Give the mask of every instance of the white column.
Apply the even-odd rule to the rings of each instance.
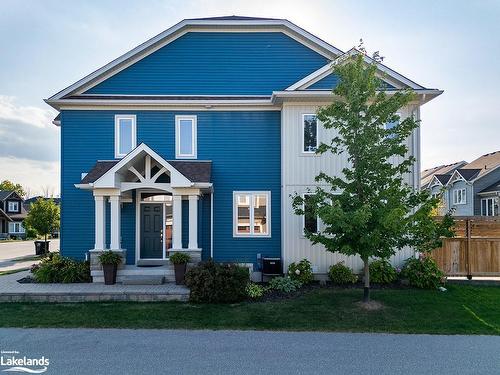
[[[95,248],[97,250],[104,250],[106,247],[106,201],[104,196],[95,196]]]
[[[182,249],[182,195],[173,195],[173,200],[172,207],[173,213],[172,246],[173,249]]]
[[[120,196],[110,196],[111,210],[111,238],[110,249],[115,250],[121,250],[121,213]]]
[[[198,195],[189,195],[189,240],[188,249],[198,249],[198,199]]]

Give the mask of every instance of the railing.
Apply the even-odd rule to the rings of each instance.
[[[455,217],[455,237],[443,239],[442,247],[434,250],[431,255],[436,261],[442,270],[449,276],[466,276],[470,278],[473,276],[500,276],[500,217],[475,217]]]

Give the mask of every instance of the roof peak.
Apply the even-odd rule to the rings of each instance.
[[[259,17],[245,16],[231,15],[229,16],[223,16],[207,17],[195,18],[191,18],[185,19],[190,21],[195,20],[232,20],[236,21],[237,20],[261,20],[259,21],[268,20],[286,20],[281,18],[275,18]]]

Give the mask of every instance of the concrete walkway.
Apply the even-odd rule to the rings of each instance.
[[[110,285],[95,283],[51,284],[39,284],[33,283],[21,284],[16,281],[29,275],[29,271],[23,271],[13,274],[0,276],[0,302],[80,302],[103,301],[169,301],[173,300],[186,301],[189,296],[189,289],[185,286],[168,283],[160,285],[124,285],[120,284]]]
[[[40,261],[31,259],[35,256],[34,245],[34,241],[12,241],[6,242],[0,241],[0,272],[28,268],[33,264],[37,263]],[[52,239],[50,242],[50,251],[59,251],[59,239]]]
[[[293,332],[153,330],[152,330],[107,329],[0,329],[0,346],[3,351],[17,351],[16,357],[39,358],[43,356],[50,361],[45,374],[112,374],[271,374],[275,375],[310,374],[320,375],[343,374],[451,374],[477,374],[500,374],[500,337],[490,336],[458,336],[369,334]],[[0,371],[6,368],[0,366]]]

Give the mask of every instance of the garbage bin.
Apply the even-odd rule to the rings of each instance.
[[[49,252],[49,245],[50,241],[44,241],[38,240],[34,242],[35,244],[35,254],[38,255],[42,255]]]

